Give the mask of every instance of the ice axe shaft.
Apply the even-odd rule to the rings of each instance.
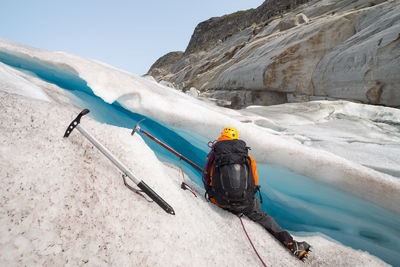
[[[135,132],[140,132],[144,134],[151,139],[169,151],[178,157],[186,162],[190,165],[195,168],[201,172],[203,172],[203,168],[202,168],[190,160],[186,157],[176,151],[149,133],[145,130],[141,128],[139,124],[146,119],[143,119],[139,121],[134,128],[131,133],[131,135],[134,135]]]
[[[95,138],[80,125],[80,121],[81,117],[89,113],[89,109],[84,109],[69,126],[66,131],[64,137],[68,137],[75,128],[84,136],[112,162],[116,166],[140,188],[144,192],[155,202],[169,214],[175,215],[174,209],[155,192],[143,181],[136,178],[134,174],[119,160],[104,146]]]

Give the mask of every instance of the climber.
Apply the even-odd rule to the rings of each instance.
[[[245,215],[252,220],[260,224],[270,233],[286,247],[298,258],[302,260],[306,257],[310,247],[308,243],[295,241],[289,233],[281,228],[266,212],[262,211],[260,201],[254,196],[260,188],[258,184],[258,175],[256,171],[256,164],[254,160],[248,153],[248,148],[243,140],[239,140],[238,131],[234,128],[230,127],[226,127],[222,132],[221,136],[214,142],[208,155],[202,178],[206,191],[206,196],[212,203],[237,215]]]

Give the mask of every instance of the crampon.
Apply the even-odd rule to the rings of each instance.
[[[294,241],[286,244],[286,246],[296,257],[304,262],[307,257],[308,257],[308,253],[311,252],[311,246],[306,242],[300,242]]]

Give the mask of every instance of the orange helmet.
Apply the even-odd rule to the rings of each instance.
[[[234,128],[230,127],[225,127],[227,128],[224,128],[221,134],[221,136],[227,137],[231,139],[238,139],[239,137],[238,131]]]

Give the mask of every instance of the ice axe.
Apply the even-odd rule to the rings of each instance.
[[[183,160],[193,167],[200,171],[201,172],[203,172],[203,168],[202,168],[187,158],[170,147],[152,135],[145,130],[140,127],[140,123],[146,119],[143,119],[139,121],[133,129],[131,133],[131,135],[134,135],[135,132],[140,132],[144,134],[151,139],[169,151],[178,157],[178,158]]]
[[[117,167],[122,171],[123,175],[128,177],[145,193],[155,202],[169,214],[175,215],[174,209],[155,192],[143,181],[136,178],[132,172],[120,161],[104,146],[80,125],[80,121],[82,117],[90,112],[88,109],[83,109],[79,114],[70,124],[65,132],[64,136],[66,139],[75,128],[84,136],[98,149]],[[132,190],[133,188],[126,184],[125,179],[124,181],[125,185]]]

